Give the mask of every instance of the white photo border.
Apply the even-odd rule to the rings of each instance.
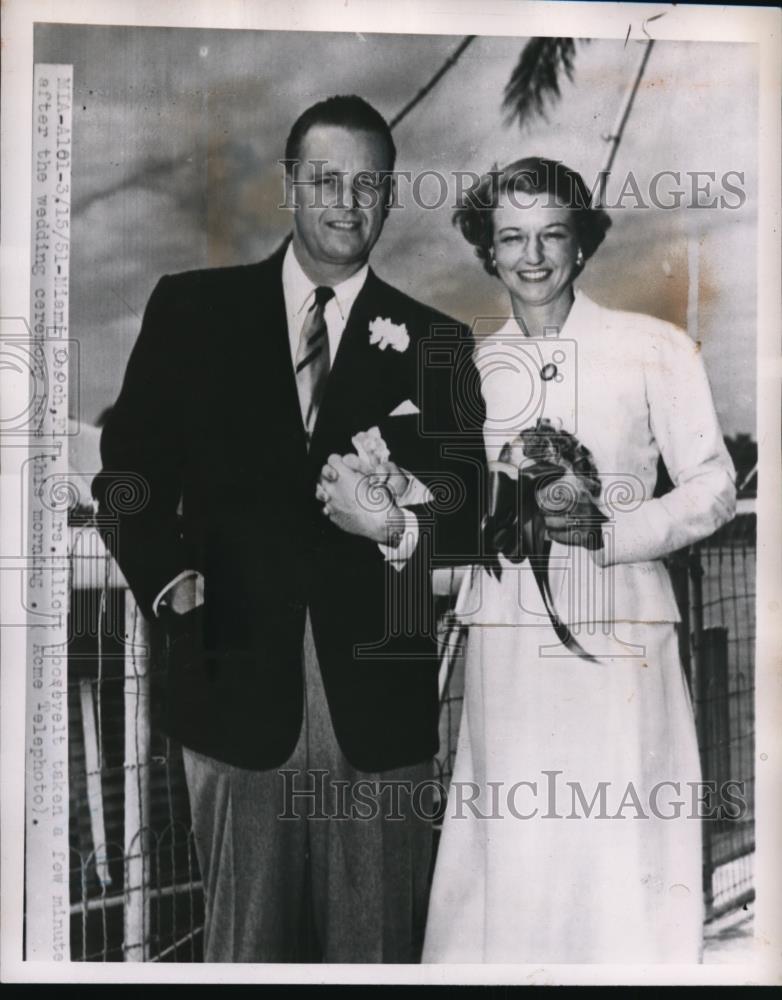
[[[575,37],[609,38],[642,37],[645,30],[659,40],[690,40],[755,43],[760,63],[758,247],[757,436],[759,447],[756,736],[757,810],[757,857],[754,961],[740,965],[690,966],[579,965],[381,966],[186,965],[67,963],[34,963],[22,961],[24,862],[24,755],[25,629],[13,623],[13,566],[2,555],[24,550],[19,537],[24,449],[2,447],[0,559],[2,646],[1,704],[2,708],[2,938],[0,945],[3,979],[7,982],[200,982],[502,984],[770,984],[780,982],[782,945],[780,846],[782,842],[782,815],[777,798],[782,774],[782,666],[782,595],[780,561],[782,550],[782,462],[780,458],[781,354],[780,255],[780,10],[767,8],[537,2],[510,0],[398,0],[394,5],[357,0],[267,0],[188,5],[172,0],[59,0],[8,0],[3,4],[2,127],[2,316],[29,318],[30,263],[31,123],[34,23],[47,22],[298,31],[335,31],[453,35],[478,34]],[[12,414],[21,389],[8,372],[0,372],[0,414]]]

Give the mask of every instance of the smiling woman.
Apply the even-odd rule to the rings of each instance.
[[[474,246],[488,273],[497,275],[494,257],[496,234],[506,228],[516,231],[534,227],[530,210],[540,208],[569,210],[561,219],[567,219],[582,253],[581,259],[577,263],[579,271],[603,241],[612,222],[606,212],[592,205],[592,195],[581,176],[560,162],[540,157],[528,157],[511,163],[502,169],[489,171],[468,195],[463,206],[454,213],[454,223],[459,226],[466,240]],[[506,217],[495,215],[498,209],[509,209]]]
[[[603,308],[572,286],[609,229],[607,214],[592,206],[583,178],[559,162],[530,157],[486,176],[454,218],[488,271],[498,277],[510,295],[511,315],[499,332],[481,341],[476,358],[487,415],[484,431],[495,502],[483,525],[486,549],[496,560],[466,579],[455,612],[465,632],[465,692],[458,746],[436,865],[427,925],[424,962],[698,962],[702,932],[700,819],[655,814],[637,825],[536,809],[465,813],[461,789],[537,788],[546,775],[558,775],[573,788],[628,789],[642,796],[701,779],[691,702],[679,659],[676,630],[679,615],[663,557],[710,534],[732,517],[735,506],[734,472],[718,424],[700,352],[684,332],[651,316]],[[655,497],[656,472],[662,457],[674,487]],[[547,479],[525,491],[544,453]]]
[[[539,157],[528,157],[488,173],[466,198],[465,205],[454,213],[454,220],[467,240],[473,245],[487,272],[500,278],[508,289],[515,315],[523,327],[531,321],[542,328],[527,333],[542,333],[543,321],[562,327],[573,301],[572,283],[604,238],[611,222],[604,210],[591,206],[591,193],[579,174],[559,162]]]

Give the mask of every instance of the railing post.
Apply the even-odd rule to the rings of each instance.
[[[695,715],[702,766],[706,770],[704,749],[705,743],[707,710],[704,700],[706,679],[704,667],[703,645],[704,637],[703,596],[703,568],[699,546],[694,546],[689,550],[688,563],[689,567],[692,649],[692,685],[691,689],[694,693],[693,704]],[[712,881],[713,870],[712,847],[712,828],[709,824],[710,820],[704,818],[701,822],[702,830],[702,855],[703,859],[702,876],[703,888],[707,917],[710,913],[713,898]]]
[[[719,808],[724,805],[722,795],[725,784],[730,778],[730,734],[728,656],[728,630],[724,627],[714,627],[703,630],[702,637],[703,642],[701,662],[708,667],[701,670],[699,677],[698,698],[700,709],[699,738],[704,781],[716,783],[715,807]],[[710,829],[715,833],[722,831],[725,823],[712,819]]]
[[[692,690],[696,693],[694,704],[696,719],[700,727],[701,706],[698,695],[701,689],[703,666],[703,633],[704,629],[703,610],[703,569],[700,550],[698,546],[693,546],[688,552],[687,560],[690,589],[689,613],[690,617]]]
[[[125,635],[124,744],[125,748],[124,819],[125,884],[124,891],[124,943],[123,952],[125,961],[146,961],[149,957],[150,917],[149,893],[150,873],[150,859],[148,830],[150,801],[149,772],[151,737],[149,684],[149,628],[128,589],[125,594]]]
[[[669,570],[674,593],[680,616],[680,621],[678,633],[678,641],[680,660],[693,701],[695,697],[692,672],[690,624],[689,571],[689,561],[688,550],[681,550],[674,553],[669,560]]]

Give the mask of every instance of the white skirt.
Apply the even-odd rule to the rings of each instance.
[[[573,632],[583,647],[600,658],[593,662],[570,654],[557,642],[530,574],[524,574],[519,594],[514,572],[499,581],[477,574],[471,598],[480,584],[481,608],[467,634],[464,704],[455,765],[433,881],[423,957],[423,962],[560,963],[694,963],[700,961],[702,944],[701,820],[696,817],[700,765],[692,710],[673,623],[622,623],[590,635],[583,628]]]

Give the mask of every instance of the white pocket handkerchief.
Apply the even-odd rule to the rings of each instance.
[[[394,410],[389,413],[389,417],[416,414],[420,413],[419,408],[414,404],[412,400],[408,399],[398,405]]]

